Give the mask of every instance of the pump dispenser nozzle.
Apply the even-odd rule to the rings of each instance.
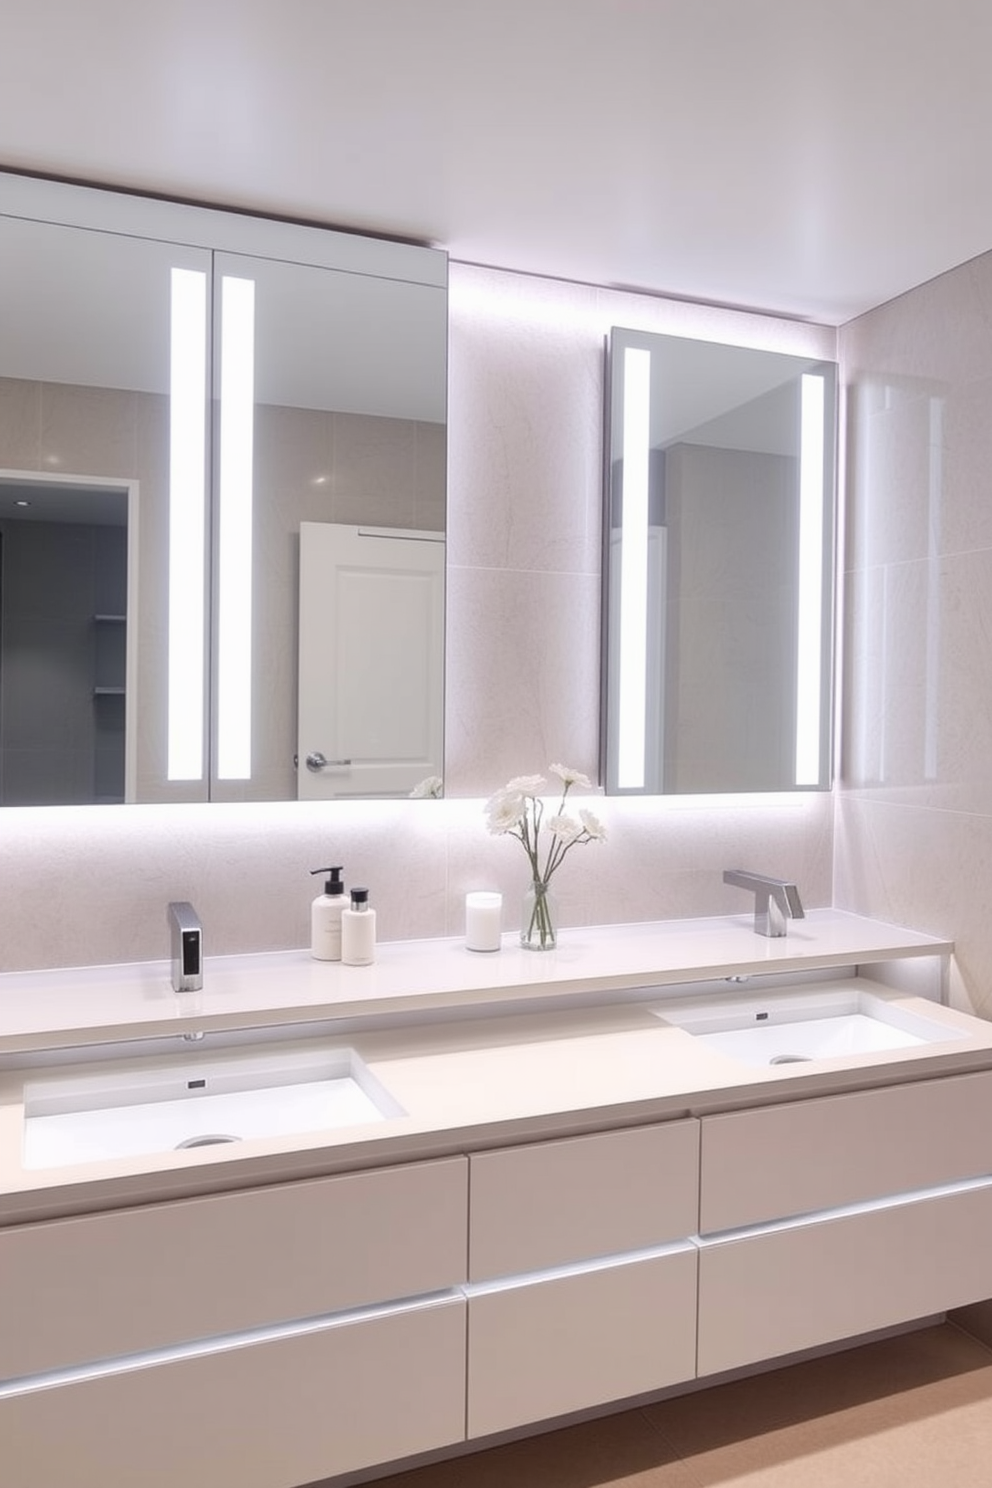
[[[324,893],[331,897],[344,894],[344,885],[341,879],[342,867],[329,867],[310,870],[311,876],[323,873],[330,875],[324,886]]]

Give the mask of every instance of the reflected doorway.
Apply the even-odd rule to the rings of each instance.
[[[128,799],[128,647],[129,525],[136,493],[132,484],[72,477],[54,479],[15,472],[0,473],[0,804],[7,806],[113,803]]]

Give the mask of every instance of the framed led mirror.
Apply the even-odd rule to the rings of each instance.
[[[613,794],[705,794],[827,789],[830,782],[836,411],[836,366],[793,355],[613,328],[608,349],[608,458],[604,528],[604,750],[606,790]]]

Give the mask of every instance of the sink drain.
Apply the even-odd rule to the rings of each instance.
[[[237,1142],[241,1139],[237,1136],[226,1134],[204,1134],[185,1139],[179,1143],[174,1150],[180,1150],[210,1145]]]
[[[798,1062],[810,1062],[810,1056],[806,1056],[799,1054],[792,1054],[784,1053],[772,1057],[769,1061],[770,1065],[788,1064]]]

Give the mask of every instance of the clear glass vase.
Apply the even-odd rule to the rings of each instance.
[[[520,943],[523,948],[541,951],[553,950],[556,946],[558,911],[557,900],[543,881],[534,880],[524,895],[523,904]]]

